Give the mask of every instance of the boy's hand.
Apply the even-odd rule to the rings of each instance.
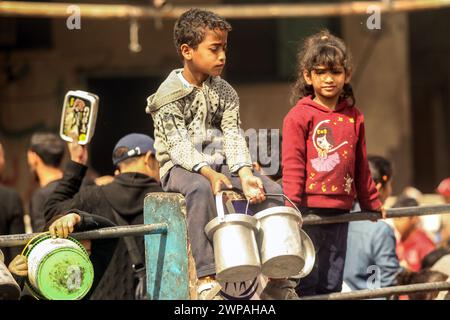
[[[9,271],[14,274],[18,276],[24,277],[28,275],[28,268],[27,259],[25,256],[21,255],[17,255],[10,263],[8,267]]]
[[[73,213],[70,213],[56,220],[50,225],[49,230],[52,237],[53,238],[59,237],[60,238],[67,238],[69,234],[73,232],[74,228],[74,226],[80,222],[81,221],[81,217],[77,214]]]
[[[73,142],[68,142],[68,147],[70,155],[71,160],[77,163],[85,165],[87,164],[88,157],[88,153],[86,145],[82,145],[78,144],[78,137],[76,136],[72,136]]]
[[[263,184],[260,178],[253,175],[250,168],[245,167],[239,170],[239,174],[241,181],[243,192],[246,197],[250,202],[251,204],[260,203],[266,200]]]
[[[210,182],[212,189],[214,195],[215,195],[222,190],[222,185],[230,189],[232,188],[232,185],[229,179],[223,174],[219,173],[215,171],[210,167],[209,166],[205,166],[200,169],[200,173],[207,178]]]

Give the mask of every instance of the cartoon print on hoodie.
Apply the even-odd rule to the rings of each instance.
[[[329,118],[328,120],[324,120],[318,123],[314,129],[312,138],[313,144],[318,154],[318,157],[311,160],[312,167],[319,172],[328,172],[334,169],[336,165],[340,163],[340,159],[337,150],[348,143],[348,141],[344,141],[334,148],[335,142],[333,136],[331,127],[325,124],[330,122]]]

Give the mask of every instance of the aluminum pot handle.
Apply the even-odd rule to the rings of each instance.
[[[242,193],[242,191],[235,187],[232,188],[218,192],[215,197],[216,201],[216,205],[219,221],[220,222],[224,222],[225,220],[225,216],[223,204],[222,198],[223,200],[223,193],[227,191],[233,191],[237,193]],[[248,208],[250,201],[251,200],[247,200],[247,202],[245,214],[247,214]]]
[[[272,196],[283,197],[291,204],[292,204],[295,209],[301,214],[301,212],[298,208],[286,195],[282,194],[266,193],[265,196]],[[250,201],[248,199],[245,213],[247,214],[248,209]]]

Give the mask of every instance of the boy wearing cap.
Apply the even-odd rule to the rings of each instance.
[[[126,221],[130,224],[143,224],[143,205],[146,194],[152,192],[161,192],[158,173],[159,167],[154,155],[155,151],[153,139],[146,135],[134,133],[125,136],[118,141],[113,151],[112,159],[119,172],[111,183],[101,186],[88,186],[80,190],[80,186],[87,169],[86,165],[88,157],[86,146],[82,146],[75,143],[69,143],[69,151],[71,160],[66,166],[63,177],[58,185],[45,204],[45,217],[47,222],[59,214],[71,213],[71,209],[76,209],[104,217],[120,225],[115,216],[114,210]],[[101,281],[90,299],[105,299],[122,300],[134,299],[135,285],[131,259],[125,243],[121,238],[109,265]],[[144,257],[144,244],[143,237],[136,237],[136,243],[140,253]],[[72,221],[74,225],[78,221]],[[69,228],[68,224],[63,228]],[[68,233],[66,229],[64,234]]]
[[[176,49],[183,61],[183,68],[173,70],[156,92],[147,99],[148,105],[146,111],[152,115],[155,128],[155,147],[157,151],[156,157],[160,164],[160,173],[162,186],[165,191],[180,192],[185,196],[187,208],[187,220],[188,234],[199,280],[198,291],[200,299],[211,299],[221,286],[214,280],[215,270],[213,248],[204,231],[206,224],[217,216],[214,199],[214,194],[225,188],[238,187],[252,204],[261,204],[253,207],[254,212],[271,206],[282,205],[281,199],[271,198],[266,201],[265,192],[282,194],[280,187],[269,179],[252,172],[252,163],[245,139],[240,132],[239,101],[237,93],[220,75],[225,65],[228,33],[231,29],[229,23],[214,13],[198,9],[191,9],[181,15],[174,26],[174,40]]]

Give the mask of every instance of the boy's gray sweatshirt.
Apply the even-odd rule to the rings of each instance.
[[[147,98],[147,105],[146,112],[151,114],[154,122],[155,148],[157,152],[156,157],[160,165],[160,176],[163,177],[174,165],[178,165],[192,172],[200,163],[215,164],[223,164],[225,159],[231,173],[235,173],[243,166],[251,167],[251,161],[250,154],[240,128],[239,105],[239,99],[237,93],[226,81],[219,77],[209,77],[203,84],[202,89],[183,83],[178,73],[183,69],[177,69],[172,71],[168,77],[160,86],[156,92]]]

